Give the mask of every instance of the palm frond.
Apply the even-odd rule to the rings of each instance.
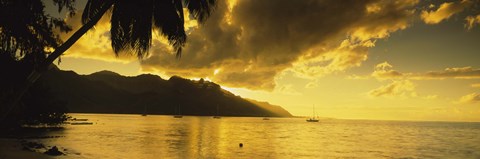
[[[113,4],[114,0],[88,0],[82,15],[82,24],[85,24],[91,20],[95,15],[99,14],[99,11],[104,7],[109,7]]]
[[[148,54],[148,50],[151,45],[152,16],[153,8],[151,0],[139,0],[135,1],[117,1],[114,6],[112,14],[111,23],[111,35],[112,47],[117,56],[119,52],[125,49],[130,49],[134,51],[139,58],[141,58]]]
[[[211,15],[214,9],[216,4],[216,0],[184,0],[184,3],[189,11],[196,20],[202,23]]]
[[[166,36],[169,42],[174,48],[177,53],[177,57],[180,57],[181,53],[181,47],[185,45],[186,40],[186,36],[184,28],[183,6],[180,1],[164,0],[157,0],[154,2],[153,19],[156,28],[160,29],[161,33]]]
[[[128,50],[132,50],[140,59],[149,53],[148,52],[151,45],[152,32],[152,28],[159,29],[160,33],[168,39],[170,46],[172,44],[178,59],[181,55],[182,48],[185,44],[187,39],[184,26],[184,17],[183,8],[185,4],[192,16],[200,22],[204,22],[211,14],[217,0],[200,0],[196,1],[192,0],[138,0],[134,1],[128,0],[89,0],[82,16],[82,22],[85,23],[89,21],[91,17],[97,14],[100,7],[104,6],[113,5],[111,21],[111,39],[112,47],[117,56],[121,51]]]

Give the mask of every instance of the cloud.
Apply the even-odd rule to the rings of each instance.
[[[371,75],[371,76],[380,80],[393,79],[398,79],[421,80],[434,80],[450,78],[457,79],[480,79],[480,69],[475,69],[470,66],[464,67],[447,68],[442,71],[431,71],[424,73],[404,73],[394,70],[392,65],[387,62],[383,62],[375,66],[374,70]]]
[[[405,75],[404,74],[392,69],[394,67],[387,62],[382,62],[384,63],[377,64],[374,69],[374,72],[370,75],[378,79],[390,79],[401,78]]]
[[[438,98],[438,95],[428,95],[422,98],[425,98],[423,99],[433,100]]]
[[[479,15],[473,16],[467,16],[465,19],[466,22],[465,27],[467,30],[471,30],[475,25],[480,24],[480,13]]]
[[[289,84],[284,84],[286,85],[277,86],[274,91],[274,92],[287,95],[301,95],[303,94],[299,92],[293,88],[293,85]]]
[[[440,5],[438,9],[436,10],[431,10],[429,11],[425,10],[421,12],[421,19],[427,24],[435,24],[439,23],[444,20],[448,19],[453,15],[461,12],[465,9],[473,4],[473,2],[469,0],[462,0],[458,2],[446,2]],[[428,7],[431,8],[433,7]]]
[[[315,88],[319,86],[318,83],[320,83],[316,80],[315,80],[308,82],[305,86],[305,88]]]
[[[370,79],[370,76],[365,76],[353,74],[348,76],[347,75],[346,79],[355,80],[365,80]]]
[[[350,40],[344,40],[338,47],[323,53],[324,54],[313,58],[309,57],[300,57],[300,59],[293,63],[291,67],[286,71],[291,71],[297,76],[302,78],[311,79],[315,79],[330,74],[343,71],[349,68],[354,67],[360,66],[363,61],[367,60],[368,49],[373,42],[367,41],[360,43],[355,44]]]
[[[414,8],[418,0],[398,1],[382,1],[378,0],[366,1],[337,1],[333,0],[321,1],[310,0],[306,1],[279,0],[274,3],[269,1],[243,0],[235,3],[220,1],[215,12],[204,25],[194,28],[190,31],[184,53],[180,60],[175,60],[167,51],[166,46],[160,43],[153,46],[151,56],[141,62],[143,71],[154,71],[167,75],[178,75],[186,77],[208,78],[213,81],[229,87],[241,87],[251,89],[273,90],[276,85],[275,78],[287,71],[303,78],[318,78],[331,73],[341,72],[349,68],[360,66],[368,58],[368,49],[375,46],[376,39],[386,38],[393,32],[407,28],[414,14]],[[222,70],[215,74],[215,70]]]
[[[415,78],[422,79],[442,79],[446,78],[465,79],[479,79],[480,77],[480,69],[475,69],[469,66],[468,67],[454,68],[447,68],[443,71],[431,71],[421,75],[415,75],[414,79]]]
[[[394,81],[388,85],[382,86],[369,92],[369,95],[373,97],[390,97],[397,96],[406,97],[410,96],[413,97],[417,96],[416,92],[415,91],[415,86],[411,81],[407,80],[403,80],[399,81]]]
[[[410,80],[439,80],[448,78],[459,79],[480,79],[480,69],[475,69],[471,67],[447,68],[442,71],[430,71],[426,73],[404,73],[394,70],[392,65],[387,62],[377,64],[374,68],[374,70],[370,76],[358,76],[360,75],[349,76],[348,79],[367,79],[370,77],[372,77],[382,81],[385,80],[392,80],[393,82],[387,85],[380,87],[369,92],[369,96],[378,97],[382,96],[389,97],[397,96],[408,97],[419,97],[415,91],[415,86]],[[465,103],[465,101],[470,101],[473,99],[477,99],[477,97],[471,94],[463,97],[460,103]],[[437,99],[439,95],[427,95],[420,98],[431,100],[432,99]],[[480,84],[472,84],[471,86],[476,88],[480,88]]]
[[[480,94],[478,93],[473,93],[463,96],[459,99],[459,103],[468,104],[479,102],[480,102]]]

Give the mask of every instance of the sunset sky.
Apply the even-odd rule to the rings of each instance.
[[[155,35],[149,57],[139,60],[127,52],[116,57],[110,45],[109,24],[110,14],[106,14],[95,28],[82,37],[75,45],[66,52],[59,67],[64,70],[73,70],[80,74],[88,74],[104,70],[111,70],[127,76],[133,76],[144,73],[156,74],[167,80],[172,74],[193,79],[204,78],[219,84],[225,89],[243,97],[263,101],[282,106],[294,115],[310,115],[314,104],[320,117],[356,119],[418,120],[480,121],[480,0],[434,1],[400,0],[396,1],[360,0],[341,1],[333,0],[271,0],[232,0],[219,2],[215,11],[205,24],[198,25],[195,21],[187,20],[185,25],[188,35],[188,40],[181,58],[176,59],[172,49],[160,35]],[[79,10],[76,16],[65,20],[76,30],[81,26],[80,17],[85,1],[80,0],[76,6]],[[46,4],[50,14],[58,14],[49,0]],[[72,32],[61,37],[67,39]]]

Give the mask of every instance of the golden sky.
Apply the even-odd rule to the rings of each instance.
[[[188,39],[181,59],[177,60],[172,50],[160,35],[154,36],[152,48],[147,58],[140,60],[125,53],[116,58],[111,48],[109,38],[109,13],[92,30],[85,35],[62,57],[61,69],[75,71],[80,74],[88,74],[103,70],[111,70],[124,75],[132,76],[144,73],[157,74],[166,79],[173,75],[196,79],[204,78],[220,84],[223,88],[243,97],[259,100],[282,106],[295,115],[309,115],[314,104],[320,116],[336,118],[363,119],[480,121],[480,57],[480,4],[478,0],[444,1],[423,1],[411,0],[393,1],[383,0],[361,1],[356,0],[346,1],[329,0],[307,1],[277,0],[273,1],[260,0],[238,0],[229,2],[220,1],[214,13],[205,24],[199,25],[194,21],[188,19],[186,24]],[[80,26],[80,14],[74,17],[65,19],[76,29]],[[84,4],[78,3],[77,8],[82,8]],[[62,35],[65,40],[70,35]]]

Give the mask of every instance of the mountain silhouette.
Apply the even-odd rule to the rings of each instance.
[[[219,116],[260,116],[283,117],[292,117],[290,113],[281,107],[249,99],[244,99],[229,92],[221,88],[218,84],[208,81],[202,79],[198,80],[190,80],[175,76],[167,80],[163,79],[157,75],[145,74],[129,77],[110,71],[102,71],[87,75],[79,75],[72,71],[65,71],[57,69],[53,69],[42,76],[40,80],[50,87],[52,93],[60,99],[66,102],[70,112],[75,113],[108,113],[131,114],[141,114],[146,110],[148,114],[156,114],[171,115],[176,114],[189,115],[210,116],[217,115],[217,106]]]

